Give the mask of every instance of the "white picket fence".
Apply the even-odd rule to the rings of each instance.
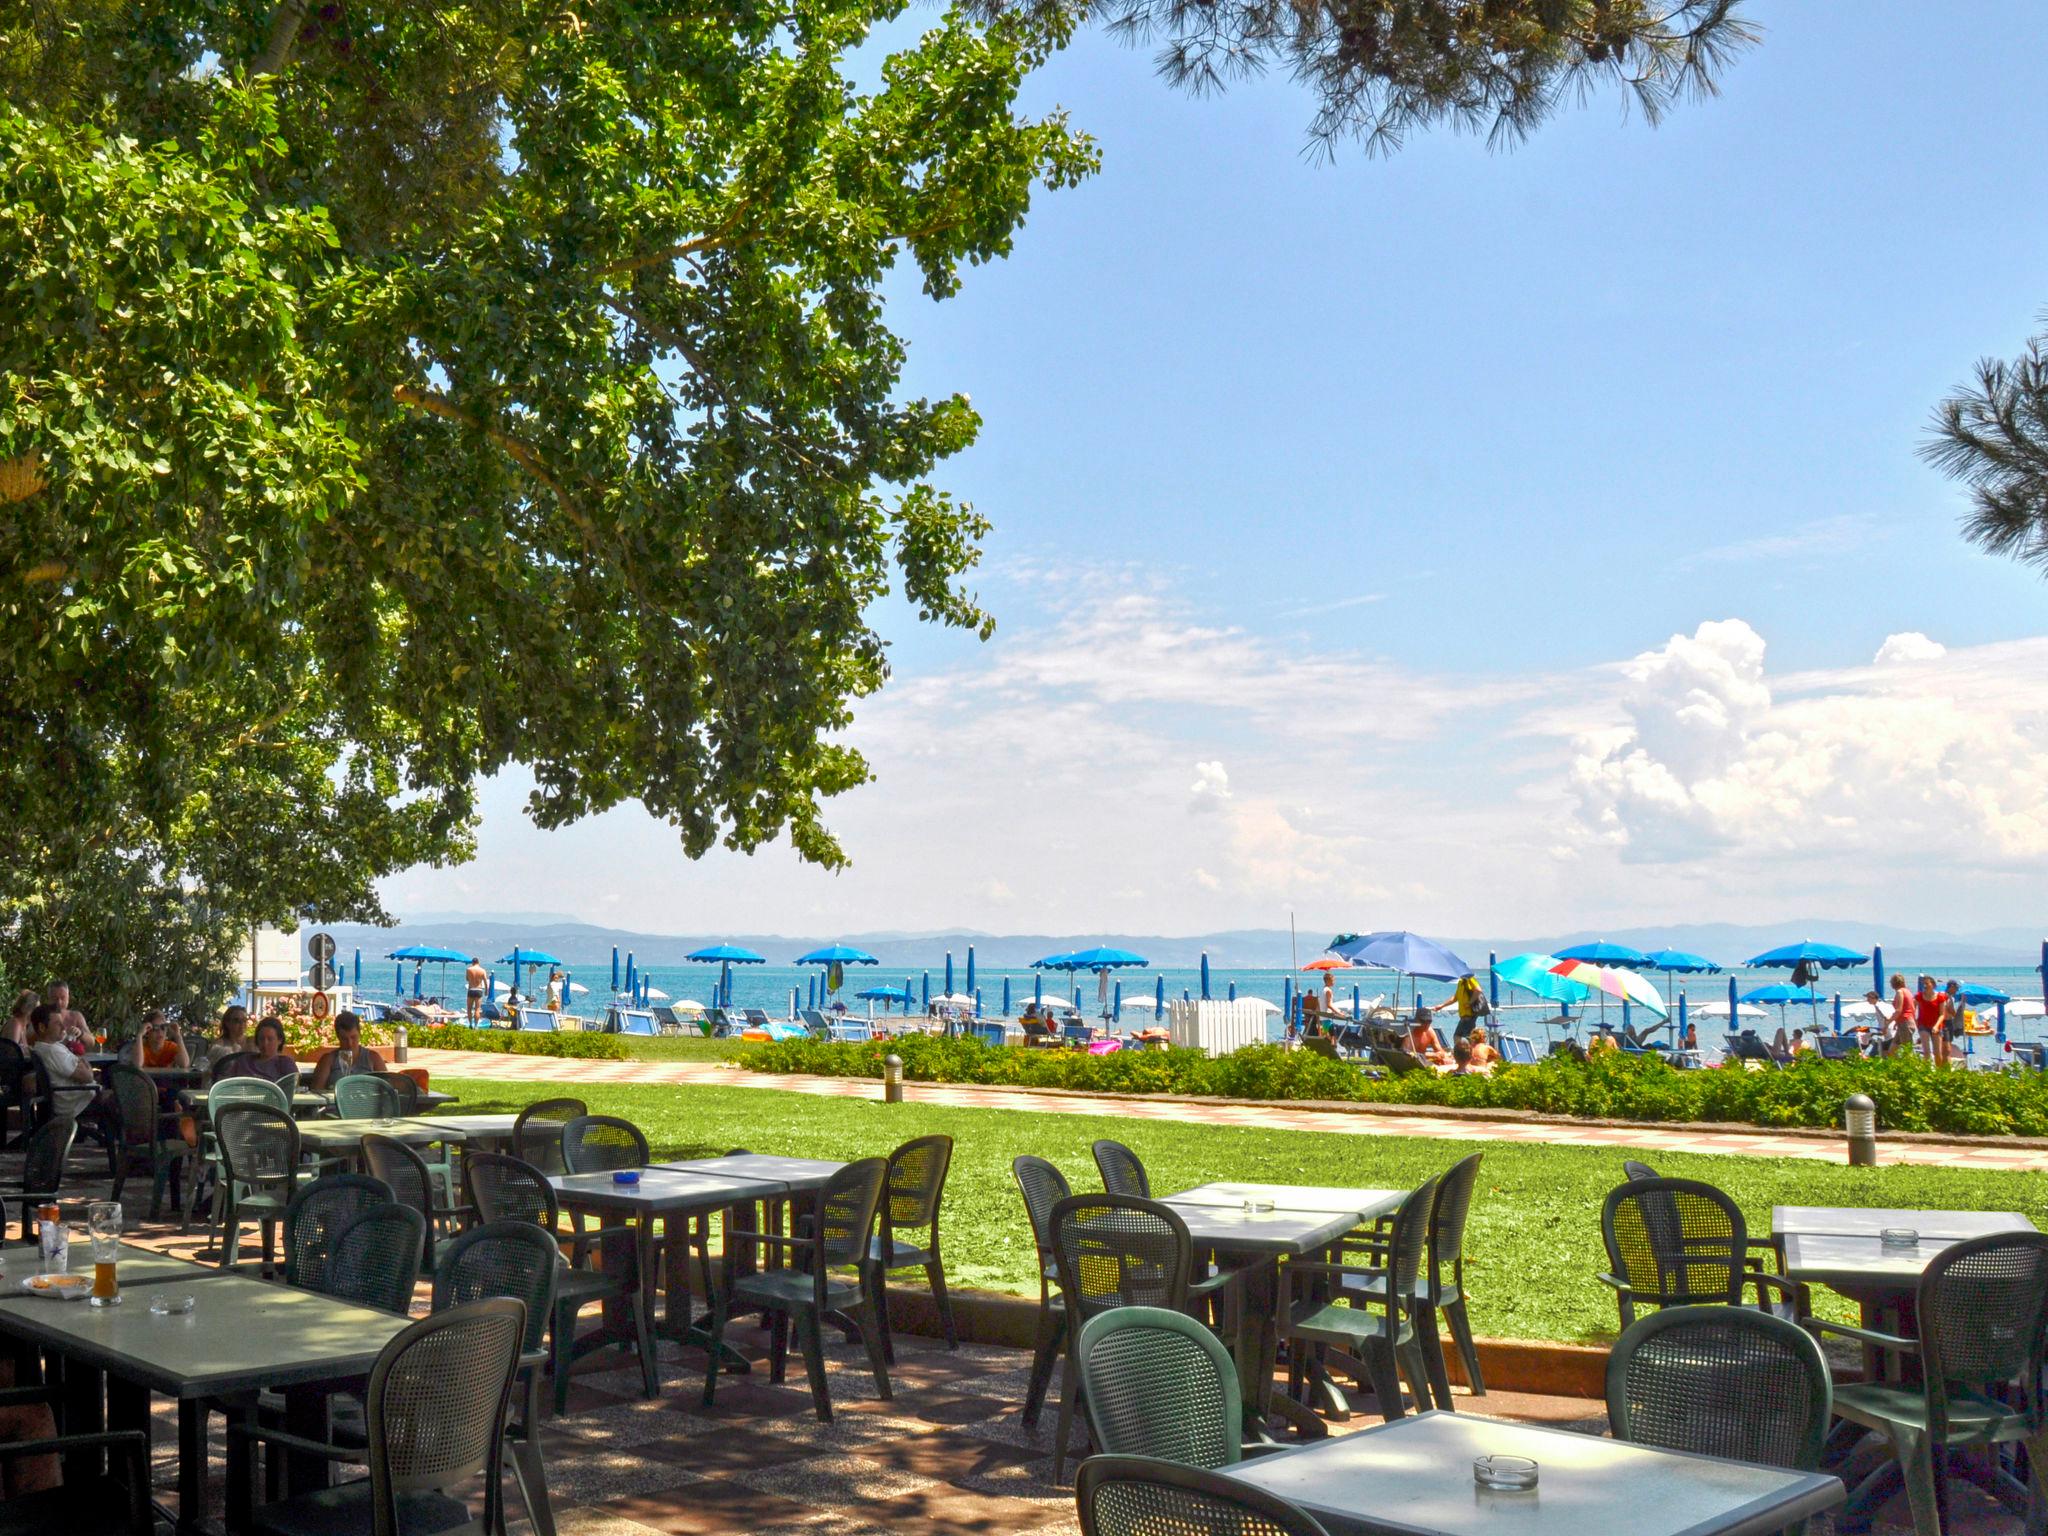
[[[1175,1001],[1169,1003],[1169,1031],[1173,1045],[1201,1049],[1213,1057],[1232,1052],[1246,1045],[1266,1043],[1269,1008],[1253,1001]]]

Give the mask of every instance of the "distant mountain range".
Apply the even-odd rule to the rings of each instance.
[[[612,948],[633,952],[642,965],[681,965],[690,951],[721,942],[739,943],[782,965],[821,945],[840,941],[867,950],[889,969],[930,966],[950,950],[962,958],[971,943],[980,964],[1000,968],[1021,968],[1049,954],[1097,943],[1134,950],[1160,970],[1196,966],[1205,950],[1214,966],[1241,969],[1282,968],[1318,955],[1333,935],[1321,929],[1300,931],[1294,953],[1285,929],[1242,929],[1181,936],[1116,933],[999,935],[973,930],[802,935],[736,933],[667,935],[608,928],[549,914],[435,914],[411,915],[389,930],[348,924],[327,925],[344,959],[360,946],[366,963],[406,944],[430,944],[459,949],[493,963],[516,946],[554,953],[575,969],[609,964]],[[1774,946],[1809,938],[1865,949],[1878,942],[1903,965],[2035,967],[2039,962],[2042,933],[2012,927],[1957,934],[1845,921],[1813,920],[1764,925],[1682,924],[1498,938],[1447,938],[1450,947],[1476,966],[1490,952],[1506,955],[1604,939],[1647,950],[1665,947],[1688,949],[1729,965]]]

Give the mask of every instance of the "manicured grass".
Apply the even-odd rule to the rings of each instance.
[[[1487,1153],[1466,1243],[1474,1326],[1482,1335],[1562,1341],[1611,1339],[1618,1321],[1611,1293],[1593,1278],[1606,1267],[1598,1229],[1601,1200],[1622,1177],[1621,1150],[1183,1125],[1127,1118],[901,1104],[736,1088],[655,1085],[535,1084],[438,1078],[435,1085],[459,1095],[464,1113],[512,1109],[538,1098],[572,1093],[597,1113],[618,1114],[643,1128],[658,1158],[716,1155],[741,1145],[753,1151],[843,1159],[882,1154],[915,1135],[948,1132],[957,1143],[944,1206],[944,1250],[953,1283],[1036,1295],[1032,1241],[1009,1162],[1027,1151],[1051,1159],[1079,1189],[1100,1188],[1089,1144],[1112,1136],[1138,1151],[1157,1190],[1170,1192],[1217,1180],[1408,1188],[1476,1149]],[[2048,1183],[2038,1174],[1899,1167],[1868,1170],[1789,1159],[1651,1154],[1660,1172],[1712,1181],[1736,1198],[1756,1234],[1767,1234],[1774,1203],[2017,1210],[2048,1225]],[[1847,1304],[1824,1309],[1847,1319]]]

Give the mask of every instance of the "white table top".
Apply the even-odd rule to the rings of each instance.
[[[1624,1529],[1631,1536],[1763,1536],[1844,1501],[1840,1479],[1629,1445],[1598,1436],[1459,1413],[1430,1412],[1274,1455],[1255,1458],[1225,1470],[1227,1475],[1305,1507],[1332,1531],[1421,1536],[1585,1536]],[[1526,1455],[1539,1463],[1539,1486],[1526,1493],[1493,1492],[1476,1486],[1471,1463],[1482,1454]]]
[[[1888,1228],[1912,1228],[1924,1238],[1955,1240],[1998,1233],[2035,1230],[2035,1224],[2026,1216],[2017,1212],[1935,1210],[1892,1208],[1841,1208],[1794,1206],[1773,1206],[1772,1229],[1773,1236],[1875,1236]]]

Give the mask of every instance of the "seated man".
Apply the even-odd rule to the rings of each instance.
[[[1454,1057],[1444,1049],[1433,1025],[1433,1016],[1428,1008],[1418,1007],[1403,1042],[1404,1048],[1435,1068],[1448,1069],[1454,1065]]]
[[[315,1092],[330,1091],[339,1080],[354,1075],[383,1073],[386,1065],[377,1051],[362,1045],[360,1018],[352,1011],[345,1010],[337,1014],[334,1023],[337,1045],[323,1052],[315,1065],[311,1086]]]
[[[31,1052],[44,1068],[51,1086],[51,1111],[55,1117],[76,1120],[104,1102],[111,1103],[111,1095],[97,1085],[92,1068],[83,1057],[70,1049],[64,1041],[65,1012],[46,1003],[38,1006],[31,1014],[30,1026]]]

